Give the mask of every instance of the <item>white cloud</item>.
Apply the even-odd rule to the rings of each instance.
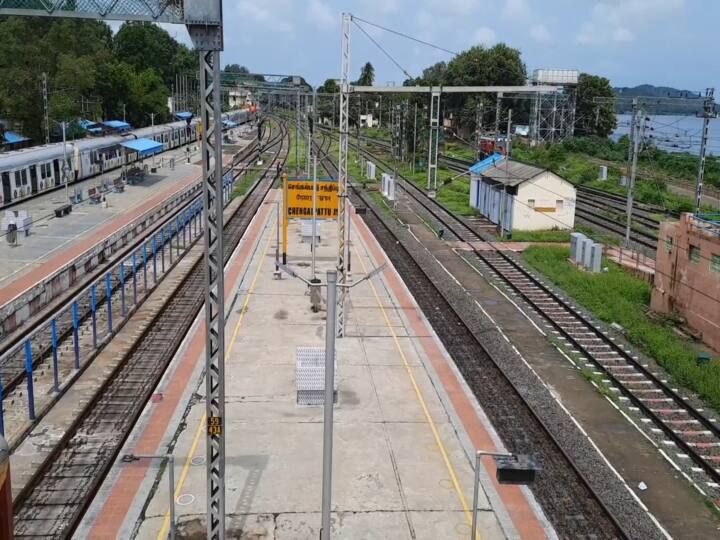
[[[536,24],[531,27],[530,32],[530,37],[535,40],[541,42],[548,42],[552,40],[552,36],[550,32],[544,25],[540,24]]]
[[[620,42],[634,41],[636,32],[632,28],[640,29],[650,26],[656,21],[676,16],[683,11],[686,5],[685,0],[603,0],[594,5],[590,21],[584,23],[575,38],[578,42],[584,44],[601,43],[609,41]]]
[[[617,27],[613,32],[612,37],[614,41],[619,42],[627,42],[634,41],[635,37],[631,31],[626,28],[622,27]]]
[[[335,15],[330,7],[320,0],[311,0],[308,5],[306,13],[307,20],[319,28],[326,30],[341,26],[339,25],[340,17]]]
[[[510,18],[517,18],[529,16],[531,12],[526,0],[505,0],[505,6],[503,12],[503,16]]]
[[[497,41],[497,36],[495,31],[487,27],[480,27],[475,31],[473,35],[473,39],[474,43],[478,43],[484,45],[494,45]]]

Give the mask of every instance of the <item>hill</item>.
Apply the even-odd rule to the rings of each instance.
[[[655,114],[675,114],[679,115],[694,114],[702,110],[702,98],[696,92],[668,87],[645,84],[633,87],[617,87],[613,89],[616,96],[626,98],[650,98],[642,100],[649,112]],[[627,113],[631,112],[631,105],[622,103],[617,106],[616,113]],[[659,98],[654,104],[652,98]]]

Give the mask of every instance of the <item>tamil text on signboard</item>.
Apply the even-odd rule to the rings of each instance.
[[[313,182],[309,180],[288,180],[287,185],[287,217],[292,218],[311,219],[313,215]],[[338,193],[337,182],[333,181],[318,181],[316,184],[317,188],[316,195],[316,211],[315,216],[319,219],[335,219],[338,214]]]

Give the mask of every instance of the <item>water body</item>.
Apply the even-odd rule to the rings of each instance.
[[[699,155],[703,122],[702,118],[691,116],[656,115],[645,116],[650,119],[647,123],[646,134],[655,144],[659,148],[671,152],[685,152],[695,155]],[[708,153],[720,157],[720,119],[711,119],[710,126],[708,148]],[[618,140],[621,136],[629,134],[630,129],[631,115],[621,114],[617,116],[618,127],[610,137],[614,140]]]

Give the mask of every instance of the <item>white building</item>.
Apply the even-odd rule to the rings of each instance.
[[[502,224],[503,231],[565,229],[574,228],[576,189],[572,184],[551,171],[505,158],[498,153],[470,167],[471,176],[470,205],[495,224]]]

